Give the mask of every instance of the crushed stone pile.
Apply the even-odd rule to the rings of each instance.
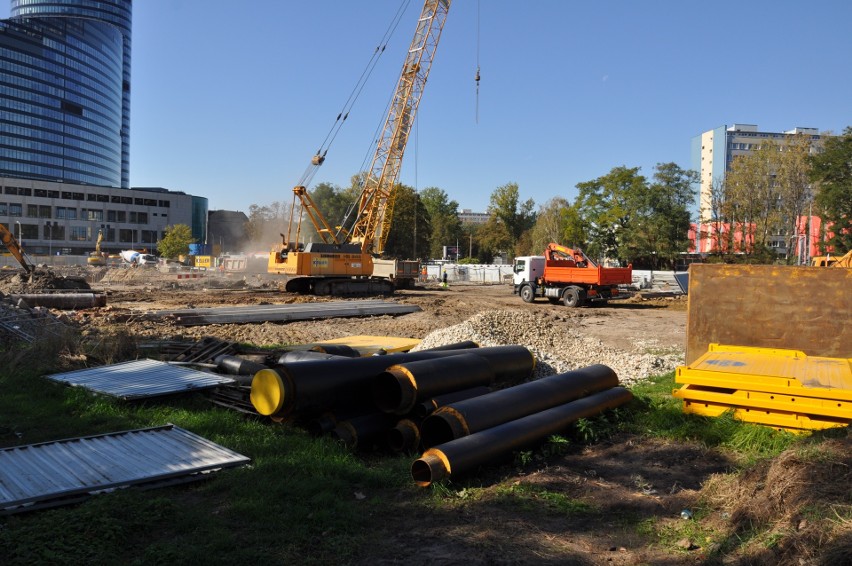
[[[595,364],[604,364],[615,371],[622,385],[631,385],[655,375],[666,373],[685,363],[682,351],[662,351],[652,342],[637,342],[633,351],[628,352],[606,346],[600,340],[586,336],[580,330],[559,328],[543,323],[541,319],[530,314],[517,311],[498,311],[476,314],[460,324],[435,331],[425,337],[415,349],[421,350],[467,340],[471,340],[483,347],[515,344],[525,346],[535,355],[537,363],[534,378],[561,373]]]

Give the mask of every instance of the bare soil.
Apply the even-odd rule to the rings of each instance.
[[[736,465],[731,454],[692,443],[676,443],[647,436],[621,434],[590,446],[572,445],[555,454],[536,453],[527,461],[491,466],[447,486],[448,496],[424,512],[400,492],[393,514],[374,522],[384,541],[361,563],[370,564],[790,564],[852,563],[852,438],[835,440],[822,457],[809,459],[787,453],[744,474],[732,473]],[[177,280],[174,275],[126,270],[112,276],[100,274],[91,289],[108,294],[108,306],[75,312],[75,321],[89,337],[107,337],[114,332],[128,332],[141,340],[195,340],[208,336],[262,346],[302,343],[362,334],[423,338],[432,331],[457,324],[476,314],[497,309],[532,313],[546,326],[583,331],[611,347],[631,350],[638,343],[682,350],[685,344],[686,299],[681,297],[613,301],[608,306],[573,309],[541,301],[526,305],[505,285],[451,285],[447,290],[431,284],[400,291],[390,300],[421,307],[415,314],[299,322],[181,327],[144,317],[144,313],[164,309],[332,300],[283,293],[277,280],[261,276]],[[750,531],[759,526],[777,526],[780,544],[747,543]],[[820,504],[835,509],[839,518],[827,531],[825,521],[808,523],[807,511]],[[685,521],[695,521],[691,536],[681,538]],[[554,494],[579,505],[569,510],[553,498]],[[693,519],[680,518],[684,509],[697,513]]]

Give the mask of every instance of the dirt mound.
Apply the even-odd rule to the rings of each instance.
[[[817,445],[807,444],[784,452],[774,459],[761,462],[741,474],[714,476],[702,490],[708,501],[722,512],[720,517],[726,517],[716,527],[728,534],[726,545],[742,545],[738,552],[748,564],[852,564],[852,436],[844,439],[832,439]]]
[[[38,269],[29,275],[23,272],[17,272],[0,274],[0,292],[11,294],[37,293],[42,291],[63,290],[87,290],[91,288],[83,276],[58,275],[49,270]]]

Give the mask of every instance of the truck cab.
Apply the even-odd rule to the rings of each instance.
[[[544,274],[545,260],[545,256],[521,256],[515,258],[513,269],[513,293],[518,294],[520,289],[525,286],[530,285],[534,289],[539,279]]]

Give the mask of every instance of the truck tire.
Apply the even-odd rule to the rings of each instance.
[[[527,285],[522,286],[519,292],[519,294],[522,300],[527,303],[533,303],[535,299],[535,293],[531,285]]]
[[[573,308],[581,306],[582,302],[581,295],[581,289],[575,286],[571,286],[566,288],[562,296],[563,302],[565,306]]]

